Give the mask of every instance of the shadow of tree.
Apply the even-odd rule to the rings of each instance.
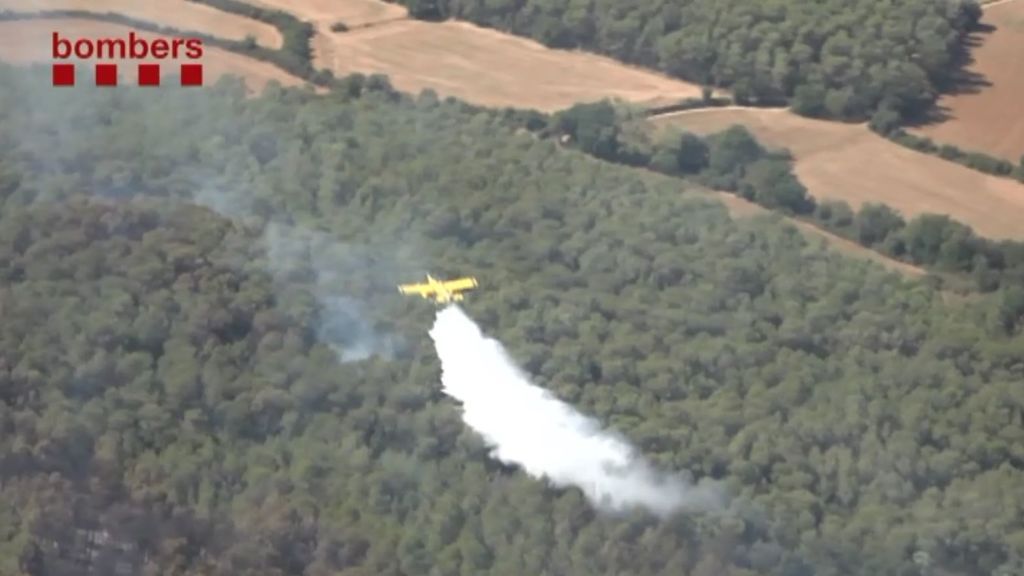
[[[983,75],[969,68],[976,62],[972,50],[981,46],[986,40],[997,28],[991,24],[979,23],[970,33],[963,44],[958,48],[954,61],[955,69],[948,78],[939,88],[941,95],[954,96],[968,94],[975,94],[986,88],[993,86],[992,82]],[[937,102],[934,106],[927,110],[923,111],[919,118],[911,119],[908,125],[914,127],[941,123],[955,118],[949,107]]]

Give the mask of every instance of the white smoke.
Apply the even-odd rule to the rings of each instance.
[[[285,279],[297,269],[310,271],[314,276],[313,293],[322,308],[317,329],[319,339],[330,347],[342,362],[363,360],[375,355],[389,360],[394,356],[398,343],[396,337],[376,331],[361,304],[356,298],[339,293],[339,288],[374,273],[374,264],[361,249],[334,240],[324,233],[271,222],[266,226],[262,238],[267,250],[270,270],[279,281]]]
[[[441,361],[443,392],[462,403],[464,422],[481,435],[492,448],[492,456],[506,463],[521,466],[530,476],[546,478],[557,486],[577,486],[600,508],[614,512],[641,506],[664,516],[678,510],[709,511],[723,506],[722,496],[716,485],[704,483],[695,486],[681,478],[660,473],[651,467],[623,437],[601,429],[597,422],[581,414],[543,389],[532,384],[496,340],[485,337],[475,323],[458,307],[451,306],[439,312],[430,333]]]
[[[275,279],[281,294],[287,293],[292,275],[310,275],[312,292],[321,308],[317,322],[317,334],[320,341],[329,346],[341,362],[361,361],[376,356],[391,360],[402,343],[398,337],[375,329],[363,303],[351,295],[356,281],[376,280],[380,275],[389,272],[371,258],[368,250],[338,241],[321,232],[271,221],[265,224],[260,240],[267,253],[267,270]],[[211,186],[198,188],[191,200],[227,218],[238,220],[256,215],[251,198],[234,188],[221,189]]]

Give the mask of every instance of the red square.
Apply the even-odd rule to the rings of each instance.
[[[75,64],[52,64],[52,82],[53,86],[75,86]]]
[[[160,86],[160,64],[138,64],[138,86]]]
[[[203,83],[203,64],[181,64],[180,68],[181,86],[201,86]]]
[[[117,86],[117,64],[95,64],[95,78],[97,86]]]

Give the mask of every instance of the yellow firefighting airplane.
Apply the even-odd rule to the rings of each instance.
[[[469,277],[446,281],[440,281],[427,274],[427,283],[401,285],[397,287],[402,294],[418,294],[425,298],[433,298],[436,303],[442,304],[454,301],[462,301],[464,296],[461,292],[478,286],[477,279]]]

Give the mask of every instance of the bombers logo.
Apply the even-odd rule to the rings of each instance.
[[[199,60],[203,54],[202,40],[197,38],[161,38],[147,39],[131,31],[126,38],[101,38],[95,39],[83,38],[73,39],[61,37],[60,32],[52,32],[52,56],[55,61],[52,68],[52,82],[54,86],[74,86],[76,64],[56,62],[73,58],[80,60],[151,60],[178,59]],[[161,63],[137,63],[137,81],[139,86],[160,86]],[[97,86],[116,86],[118,81],[118,63],[96,62],[95,67],[95,81]],[[180,63],[180,85],[185,86],[201,86],[203,82],[203,67],[201,63]]]

